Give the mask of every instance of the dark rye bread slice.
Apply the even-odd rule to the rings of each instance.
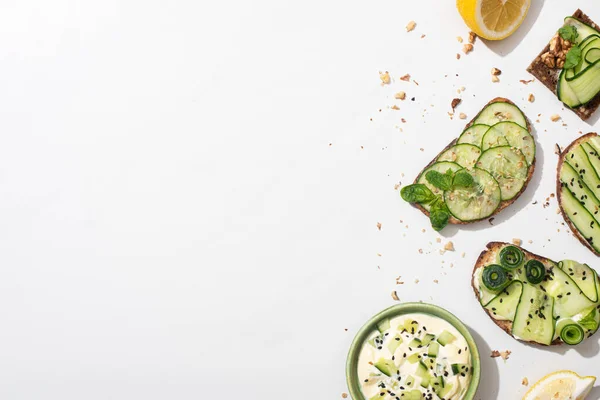
[[[561,179],[560,179],[562,168],[564,164],[565,158],[568,152],[575,147],[583,143],[587,142],[590,138],[598,136],[598,134],[594,132],[590,132],[580,137],[571,143],[571,144],[561,151],[559,158],[557,169],[556,184],[556,191],[559,208],[564,219],[570,228],[575,237],[584,245],[592,251],[595,255],[600,256],[600,253],[591,246],[587,239],[583,236],[567,216],[563,207],[562,202]]]
[[[478,303],[480,298],[480,294],[475,283],[475,272],[479,269],[491,264],[497,264],[497,257],[500,250],[507,245],[514,245],[509,243],[499,242],[491,242],[487,244],[487,250],[482,251],[474,267],[472,277],[471,285],[475,293]],[[511,332],[512,330],[512,321],[502,321],[494,319],[489,310],[482,306],[483,309],[494,323],[508,334],[514,338]],[[545,261],[549,259],[530,252],[520,247],[519,247],[526,257],[540,261]],[[557,337],[550,345],[556,345],[563,344],[561,340]],[[543,344],[535,342],[531,342],[518,339],[520,341],[532,343],[543,346]]]
[[[550,47],[549,42],[529,66],[526,70],[529,72],[540,81],[557,96],[557,90],[558,78],[562,69],[558,68],[550,68],[543,63],[541,59],[542,55],[549,51]],[[588,120],[600,105],[600,93],[591,100],[591,101],[584,105],[574,109],[567,107],[579,116],[583,120]],[[572,15],[572,16],[595,29],[599,29],[598,25],[579,9]]]
[[[533,175],[535,168],[536,158],[535,156],[529,169],[527,178],[520,192],[510,200],[501,201],[497,208],[492,215],[479,220],[469,221],[466,222],[459,220],[452,216],[450,216],[448,223],[453,224],[464,225],[477,222],[482,220],[491,218],[516,201],[521,195],[527,187]],[[418,183],[418,179],[426,169],[433,165],[440,156],[447,150],[457,143],[458,138],[456,138],[448,145],[426,166],[423,169],[417,176],[414,183]],[[481,110],[480,113],[489,105],[496,102],[505,102],[515,106],[517,105],[510,100],[502,97],[497,97],[488,102]],[[429,213],[425,208],[420,205],[415,203],[413,206],[419,209],[429,218]],[[462,132],[473,125],[475,120],[479,116],[479,112],[465,127]],[[524,115],[526,122],[526,127],[529,132],[533,136],[529,119]]]

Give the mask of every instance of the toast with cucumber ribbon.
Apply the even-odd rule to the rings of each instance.
[[[600,255],[600,137],[595,133],[589,133],[578,138],[560,153],[557,171],[557,198],[562,215],[576,237],[596,255]]]
[[[449,224],[466,224],[489,218],[515,202],[526,188],[534,172],[536,157],[536,147],[529,122],[521,110],[510,100],[503,98],[495,98],[488,103],[473,120],[468,123],[461,135],[447,146],[425,167],[412,184],[401,188],[401,197],[416,207],[429,217],[433,228],[439,231]]]
[[[480,255],[473,270],[472,285],[476,296],[485,311],[495,324],[516,339],[541,345],[578,344],[593,335],[598,329],[600,318],[600,303],[598,295],[600,291],[600,284],[596,271],[587,265],[570,260],[556,262],[532,253],[520,247],[508,243],[491,242]]]

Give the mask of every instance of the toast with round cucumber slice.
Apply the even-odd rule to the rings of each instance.
[[[562,151],[559,157],[557,172],[557,196],[560,209],[563,217],[579,241],[600,257],[600,137],[595,133],[589,133],[578,138]]]
[[[578,344],[595,333],[598,329],[600,322],[600,281],[595,270],[586,265],[570,260],[556,262],[509,243],[490,242],[480,255],[474,267],[471,283],[477,299],[482,307],[495,324],[516,339],[541,345]]]
[[[532,177],[535,167],[535,157],[536,147],[529,121],[518,107],[507,98],[495,98],[488,103],[471,122],[467,124],[461,135],[447,146],[425,167],[412,184],[402,188],[401,192],[402,198],[415,206],[430,218],[432,227],[436,230],[441,230],[448,224],[466,224],[489,218],[510,205],[522,194]]]

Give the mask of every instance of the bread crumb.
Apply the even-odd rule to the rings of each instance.
[[[437,284],[440,282],[436,279],[434,279],[433,282]]]
[[[461,112],[459,115],[459,118],[464,120],[465,118],[466,120],[467,116],[466,114]]]
[[[491,70],[491,74],[494,76],[496,76],[501,75],[502,71],[500,69],[493,67]]]
[[[494,75],[493,74],[491,79],[493,83],[497,83],[501,80],[496,76]]]
[[[397,285],[401,285],[405,283],[401,280],[401,276],[398,276],[396,279],[396,283]]]
[[[397,292],[396,291],[392,291],[391,296],[393,299],[394,300],[398,301],[400,300],[397,295]]]
[[[466,254],[464,251],[461,255],[462,258],[464,258]]]
[[[529,80],[520,80],[520,82],[526,85],[528,85],[530,83],[536,81],[533,79]]]
[[[512,241],[513,244],[517,246],[521,246],[522,242],[522,240],[518,238],[513,238]]]
[[[411,21],[407,24],[406,29],[407,30],[405,31],[410,32],[415,29],[416,25],[416,23],[415,21]]]
[[[399,91],[401,92],[396,93],[394,97],[396,98],[394,99],[404,100],[406,97],[406,93],[403,91]]]
[[[463,46],[463,51],[466,55],[467,54],[472,51],[473,51],[473,45],[471,44],[466,44],[464,45]]]
[[[381,81],[381,86],[386,85],[391,83],[391,78],[388,71],[384,71],[386,72],[379,72],[380,79]]]
[[[346,393],[342,393],[341,397],[342,395],[342,398],[347,398],[348,396],[348,394]]]
[[[421,254],[423,254],[423,250],[422,249],[418,249],[418,252]]]
[[[441,238],[437,237],[439,238],[436,238],[436,242],[439,243],[441,243]]]
[[[419,279],[415,279],[414,283],[417,284],[420,282]]]
[[[444,249],[448,251],[454,251],[455,249],[452,241],[450,241],[445,244]]]
[[[472,32],[469,32],[469,36],[468,40],[470,44],[474,44],[477,36],[474,32],[470,31]]]
[[[456,59],[458,60],[462,57],[461,56],[458,52],[456,55]]]
[[[463,43],[463,38],[461,36],[457,36],[457,38],[456,38],[459,43]]]
[[[495,358],[500,357],[505,361],[507,360],[512,352],[510,350],[506,350],[501,352],[497,350],[493,350],[491,353],[491,358]]]
[[[550,118],[552,122],[556,122],[560,120],[562,118],[557,114],[553,114]]]
[[[411,77],[410,74],[405,74],[404,76],[400,77],[400,80],[405,81],[409,81]]]
[[[525,376],[522,380],[522,385],[524,386],[528,386],[529,384],[528,378],[526,377]]]
[[[463,86],[462,86],[458,89],[462,92],[463,92],[467,89]]]
[[[533,240],[528,240],[528,243],[531,244],[533,243]]]
[[[535,97],[531,92],[528,96],[528,101],[532,103],[535,101]]]
[[[379,222],[378,221],[376,225],[379,231],[380,229],[381,231],[382,224]]]

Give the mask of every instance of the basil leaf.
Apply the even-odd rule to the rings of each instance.
[[[574,42],[579,35],[575,26],[569,25],[568,25],[559,29],[558,33],[563,39],[571,42]]]
[[[596,310],[595,308],[583,318],[579,322],[579,324],[583,327],[589,330],[594,331],[598,328],[598,324],[596,321]]]
[[[440,197],[437,197],[431,205],[430,210],[430,221],[432,226],[434,230],[439,231],[445,227],[448,223],[450,215],[449,211],[446,205]]]
[[[569,69],[573,68],[580,63],[582,57],[582,53],[581,48],[577,46],[573,46],[569,52],[567,53],[565,63],[563,68],[565,69]]]
[[[424,203],[428,203],[434,200],[435,196],[425,185],[421,184],[413,184],[403,187],[401,190],[401,197],[406,201],[410,203],[417,203],[421,204]]]
[[[453,185],[455,186],[466,187],[470,187],[474,184],[474,180],[472,175],[468,173],[463,171],[458,171],[454,177],[453,181]]]
[[[452,176],[447,174],[442,174],[437,171],[431,170],[426,173],[425,177],[430,184],[439,189],[446,191],[451,189],[452,185]]]

